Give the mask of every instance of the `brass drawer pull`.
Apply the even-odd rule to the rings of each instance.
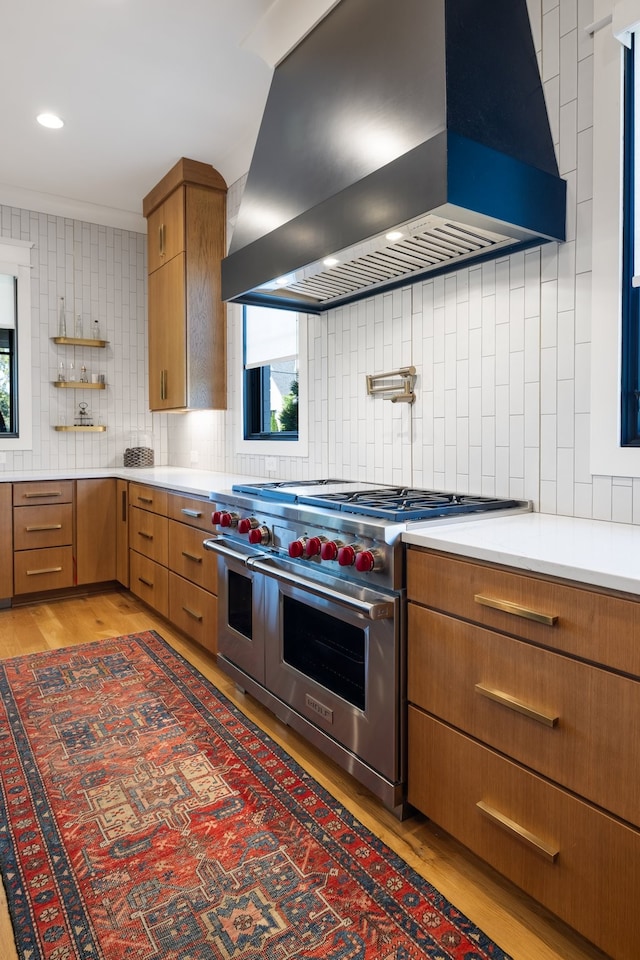
[[[202,563],[202,558],[192,554],[185,551],[182,551],[182,556],[197,563]]]
[[[49,491],[45,492],[34,492],[24,493],[23,495],[25,499],[36,498],[45,498],[49,497],[62,496],[62,491]]]
[[[139,582],[140,582],[144,585],[150,588],[153,588],[154,584],[146,579],[142,577],[138,577]]]
[[[192,509],[182,508],[181,513],[186,516],[193,518],[201,518],[203,514],[201,511],[197,511]]]
[[[137,498],[139,501],[148,504],[152,504],[154,499],[150,497],[146,497],[139,495],[138,494]]]
[[[532,707],[520,700],[502,691],[488,687],[478,682],[475,686],[475,691],[482,696],[530,718],[549,727],[555,727],[559,721],[559,717],[549,712]]]
[[[45,568],[37,570],[27,570],[26,573],[27,576],[38,575],[60,572],[63,570],[62,566],[57,566],[55,567]]]
[[[524,842],[540,855],[551,863],[555,862],[559,854],[559,850],[551,846],[514,821],[499,812],[482,801],[477,801],[476,806],[480,812],[492,822],[503,829],[511,835]]]
[[[163,368],[160,372],[160,395],[161,400],[167,400],[167,370]]]
[[[57,524],[51,524],[27,526],[25,528],[25,532],[37,532],[44,531],[57,530],[62,529],[62,524],[61,523]]]
[[[153,535],[143,531],[138,531],[138,535],[143,538],[150,541],[153,540]]]
[[[193,611],[189,608],[185,606],[182,606],[183,611],[198,622],[203,622],[203,616]]]
[[[549,626],[553,626],[558,620],[558,616],[544,614],[527,608],[509,601],[488,597],[477,593],[474,597],[474,601],[479,604],[516,616]]]

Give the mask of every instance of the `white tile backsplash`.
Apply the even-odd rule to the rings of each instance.
[[[308,457],[277,456],[277,476],[295,479],[326,475],[526,497],[544,511],[640,523],[640,480],[589,475],[590,378],[597,374],[597,359],[591,356],[591,238],[593,77],[592,42],[583,27],[593,20],[593,0],[527,0],[556,151],[568,188],[566,244],[552,243],[432,279],[308,319]],[[239,381],[236,328],[241,321],[240,307],[228,305],[228,411],[152,417],[147,408],[144,236],[0,206],[1,235],[33,241],[33,389],[35,416],[33,452],[10,454],[1,469],[117,464],[133,428],[153,432],[156,460],[189,467],[195,450],[199,467],[265,475],[265,457],[238,453]],[[105,352],[87,351],[88,366],[103,365],[110,387],[97,398],[90,394],[92,409],[107,422],[107,433],[87,436],[54,433],[51,424],[72,414],[75,397],[51,387],[59,352],[53,343],[56,298],[62,293],[87,318],[98,317],[110,344]],[[416,404],[398,404],[365,395],[365,375],[413,363],[417,370]],[[244,177],[228,189],[229,239],[244,187]]]

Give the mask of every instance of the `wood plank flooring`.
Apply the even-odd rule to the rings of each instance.
[[[298,761],[349,810],[516,960],[603,960],[603,955],[419,814],[400,823],[369,792],[248,696],[243,695],[218,669],[211,655],[174,630],[168,623],[124,590],[0,610],[0,659],[154,628],[219,688],[234,703]],[[0,957],[4,960],[17,960],[4,891],[0,885]]]

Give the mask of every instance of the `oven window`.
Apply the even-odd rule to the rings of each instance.
[[[229,626],[242,635],[250,640],[252,639],[252,580],[236,573],[232,570],[228,570],[228,620]]]
[[[366,628],[360,628],[345,622],[287,596],[283,596],[283,660],[303,674],[360,709],[365,710],[365,676]]]

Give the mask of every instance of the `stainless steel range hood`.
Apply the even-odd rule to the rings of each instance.
[[[566,183],[559,177],[525,0],[342,0],[275,69],[229,253],[222,263],[222,291],[224,300],[281,307],[315,313],[433,274],[551,240],[565,239]]]

